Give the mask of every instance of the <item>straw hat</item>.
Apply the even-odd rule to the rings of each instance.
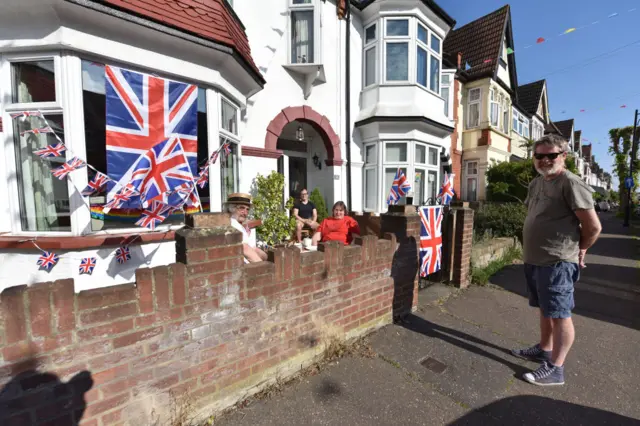
[[[242,193],[233,193],[228,195],[227,204],[240,205],[245,205],[251,207],[252,205],[251,200],[251,196],[250,194]]]

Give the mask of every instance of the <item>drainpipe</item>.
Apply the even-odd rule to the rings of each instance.
[[[347,185],[347,207],[353,211],[352,199],[351,174],[351,139],[350,100],[351,96],[350,89],[350,32],[351,10],[350,0],[345,0],[346,11],[345,15],[346,29],[346,48],[345,57],[346,55],[345,70],[346,75],[345,86],[346,91],[345,98],[345,106],[346,110],[345,117],[346,126],[345,141],[347,167],[346,171]]]

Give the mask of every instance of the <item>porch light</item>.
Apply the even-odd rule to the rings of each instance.
[[[317,154],[314,154],[313,158],[312,156],[313,163],[320,171],[322,167],[322,166],[321,162]]]
[[[296,139],[299,141],[303,141],[305,137],[303,128],[300,125],[296,131]]]

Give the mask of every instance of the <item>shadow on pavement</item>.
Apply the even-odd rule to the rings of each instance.
[[[625,298],[623,293],[619,296],[599,291],[595,292],[588,288],[581,287],[581,283],[597,286],[604,290],[607,286],[600,283],[604,281],[614,281],[619,284],[638,285],[638,269],[612,265],[588,264],[587,268],[582,271],[582,275],[575,287],[574,297],[576,306],[573,312],[579,315],[635,329],[640,331],[640,317],[637,313],[640,308],[640,303],[629,300],[633,295],[629,293],[629,297]],[[511,265],[504,268],[490,279],[491,283],[511,292],[528,299],[525,282],[523,265]]]
[[[640,246],[636,241],[635,243],[624,234],[613,234],[609,232],[600,236],[596,244],[588,250],[588,254],[621,259],[633,261],[638,259],[638,250]],[[626,238],[620,238],[620,236],[624,236]]]
[[[506,366],[513,370],[516,378],[521,378],[524,373],[531,370],[479,347],[476,345],[480,345],[501,352],[507,357],[512,357],[509,350],[473,336],[454,329],[442,326],[426,320],[418,316],[412,314],[397,323],[402,327],[425,336],[438,339],[460,348],[466,351],[477,354]]]
[[[558,425],[607,425],[626,426],[639,425],[638,420],[610,412],[585,406],[533,395],[524,395],[506,398],[479,408],[449,424],[449,426],[477,425],[482,426],[489,424],[515,424],[523,426]],[[488,422],[487,416],[493,418],[496,422]]]

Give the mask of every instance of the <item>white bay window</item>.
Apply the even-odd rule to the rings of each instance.
[[[5,123],[3,135],[11,142],[2,146],[8,167],[8,201],[11,223],[8,228],[12,234],[76,235],[99,234],[112,230],[141,233],[147,231],[134,225],[140,216],[141,209],[114,209],[106,216],[101,210],[106,201],[106,189],[85,198],[79,193],[95,175],[96,171],[85,167],[78,169],[62,180],[52,175],[51,170],[74,156],[84,160],[100,172],[109,175],[107,160],[106,95],[105,65],[94,60],[86,60],[74,55],[61,55],[57,52],[49,55],[0,55],[0,94],[5,101],[0,112]],[[209,137],[213,135],[231,144],[231,154],[227,157],[221,154],[218,161],[221,165],[222,190],[214,189],[214,193],[239,190],[238,129],[238,107],[211,89],[198,88],[197,105],[197,151],[190,156],[200,165],[204,164],[215,147],[209,145]],[[62,156],[43,159],[33,154],[34,151],[58,143],[56,135],[64,142],[67,150]],[[163,232],[172,224],[181,224],[184,216],[176,214],[165,221],[160,228]],[[10,114],[24,111],[41,111],[43,115],[12,119]],[[204,209],[209,209],[209,187],[198,190]],[[26,132],[49,125],[56,133]],[[160,71],[140,69],[134,71],[156,76]],[[207,115],[213,103],[216,114]],[[219,99],[216,107],[214,97]]]

